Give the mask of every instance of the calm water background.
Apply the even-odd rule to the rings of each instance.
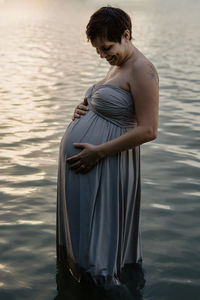
[[[94,10],[106,4],[116,5],[127,11],[133,20],[134,43],[157,67],[160,77],[160,106],[159,135],[156,140],[141,146],[142,160],[142,201],[141,214],[142,240],[146,283],[143,293],[143,300],[200,300],[200,240],[199,236],[200,166],[199,146],[200,142],[200,42],[200,23],[199,19],[200,1],[157,0],[125,1],[123,5],[121,1],[52,1],[2,1],[0,5],[0,106],[1,113],[0,134],[0,200],[0,300],[53,299],[57,296],[56,283],[56,258],[55,245],[56,223],[56,190],[58,151],[59,143],[71,118],[74,108],[83,98],[86,89],[92,84],[103,78],[108,68],[108,64],[97,56],[95,51],[86,40],[85,29],[89,17]]]

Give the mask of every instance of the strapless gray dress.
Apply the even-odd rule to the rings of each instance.
[[[134,104],[134,100],[130,92],[110,84],[105,84],[95,88],[95,84],[87,90],[85,96],[88,100],[89,112],[69,124],[60,143],[58,163],[57,194],[56,235],[56,244],[57,258],[65,263],[68,269],[76,280],[81,282],[83,278],[88,278],[96,285],[120,285],[119,276],[125,264],[142,262],[139,221],[141,192],[140,181],[140,146],[101,159],[88,173],[82,174],[70,170],[66,158],[74,155],[83,150],[73,147],[73,142],[88,143],[98,145],[118,137],[137,126]]]

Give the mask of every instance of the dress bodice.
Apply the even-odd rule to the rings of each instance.
[[[136,117],[133,98],[130,92],[111,84],[104,84],[99,86],[99,87],[95,89],[95,85],[92,85],[87,91],[85,95],[88,101],[89,109],[93,111],[93,112],[97,114],[120,127],[135,127],[137,123],[136,121]]]

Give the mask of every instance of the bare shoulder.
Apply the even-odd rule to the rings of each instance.
[[[146,83],[154,83],[157,85],[159,85],[159,77],[156,68],[151,61],[144,56],[145,55],[140,54],[137,58],[133,63],[131,67],[131,74],[134,82],[135,81],[136,82],[145,84]]]

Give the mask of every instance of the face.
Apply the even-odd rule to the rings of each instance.
[[[121,65],[126,57],[127,49],[127,45],[126,41],[128,40],[130,40],[126,38],[128,37],[122,36],[121,43],[109,41],[110,40],[97,38],[92,42],[93,47],[95,47],[97,52],[100,56],[101,58],[105,58],[111,66],[112,65]]]

